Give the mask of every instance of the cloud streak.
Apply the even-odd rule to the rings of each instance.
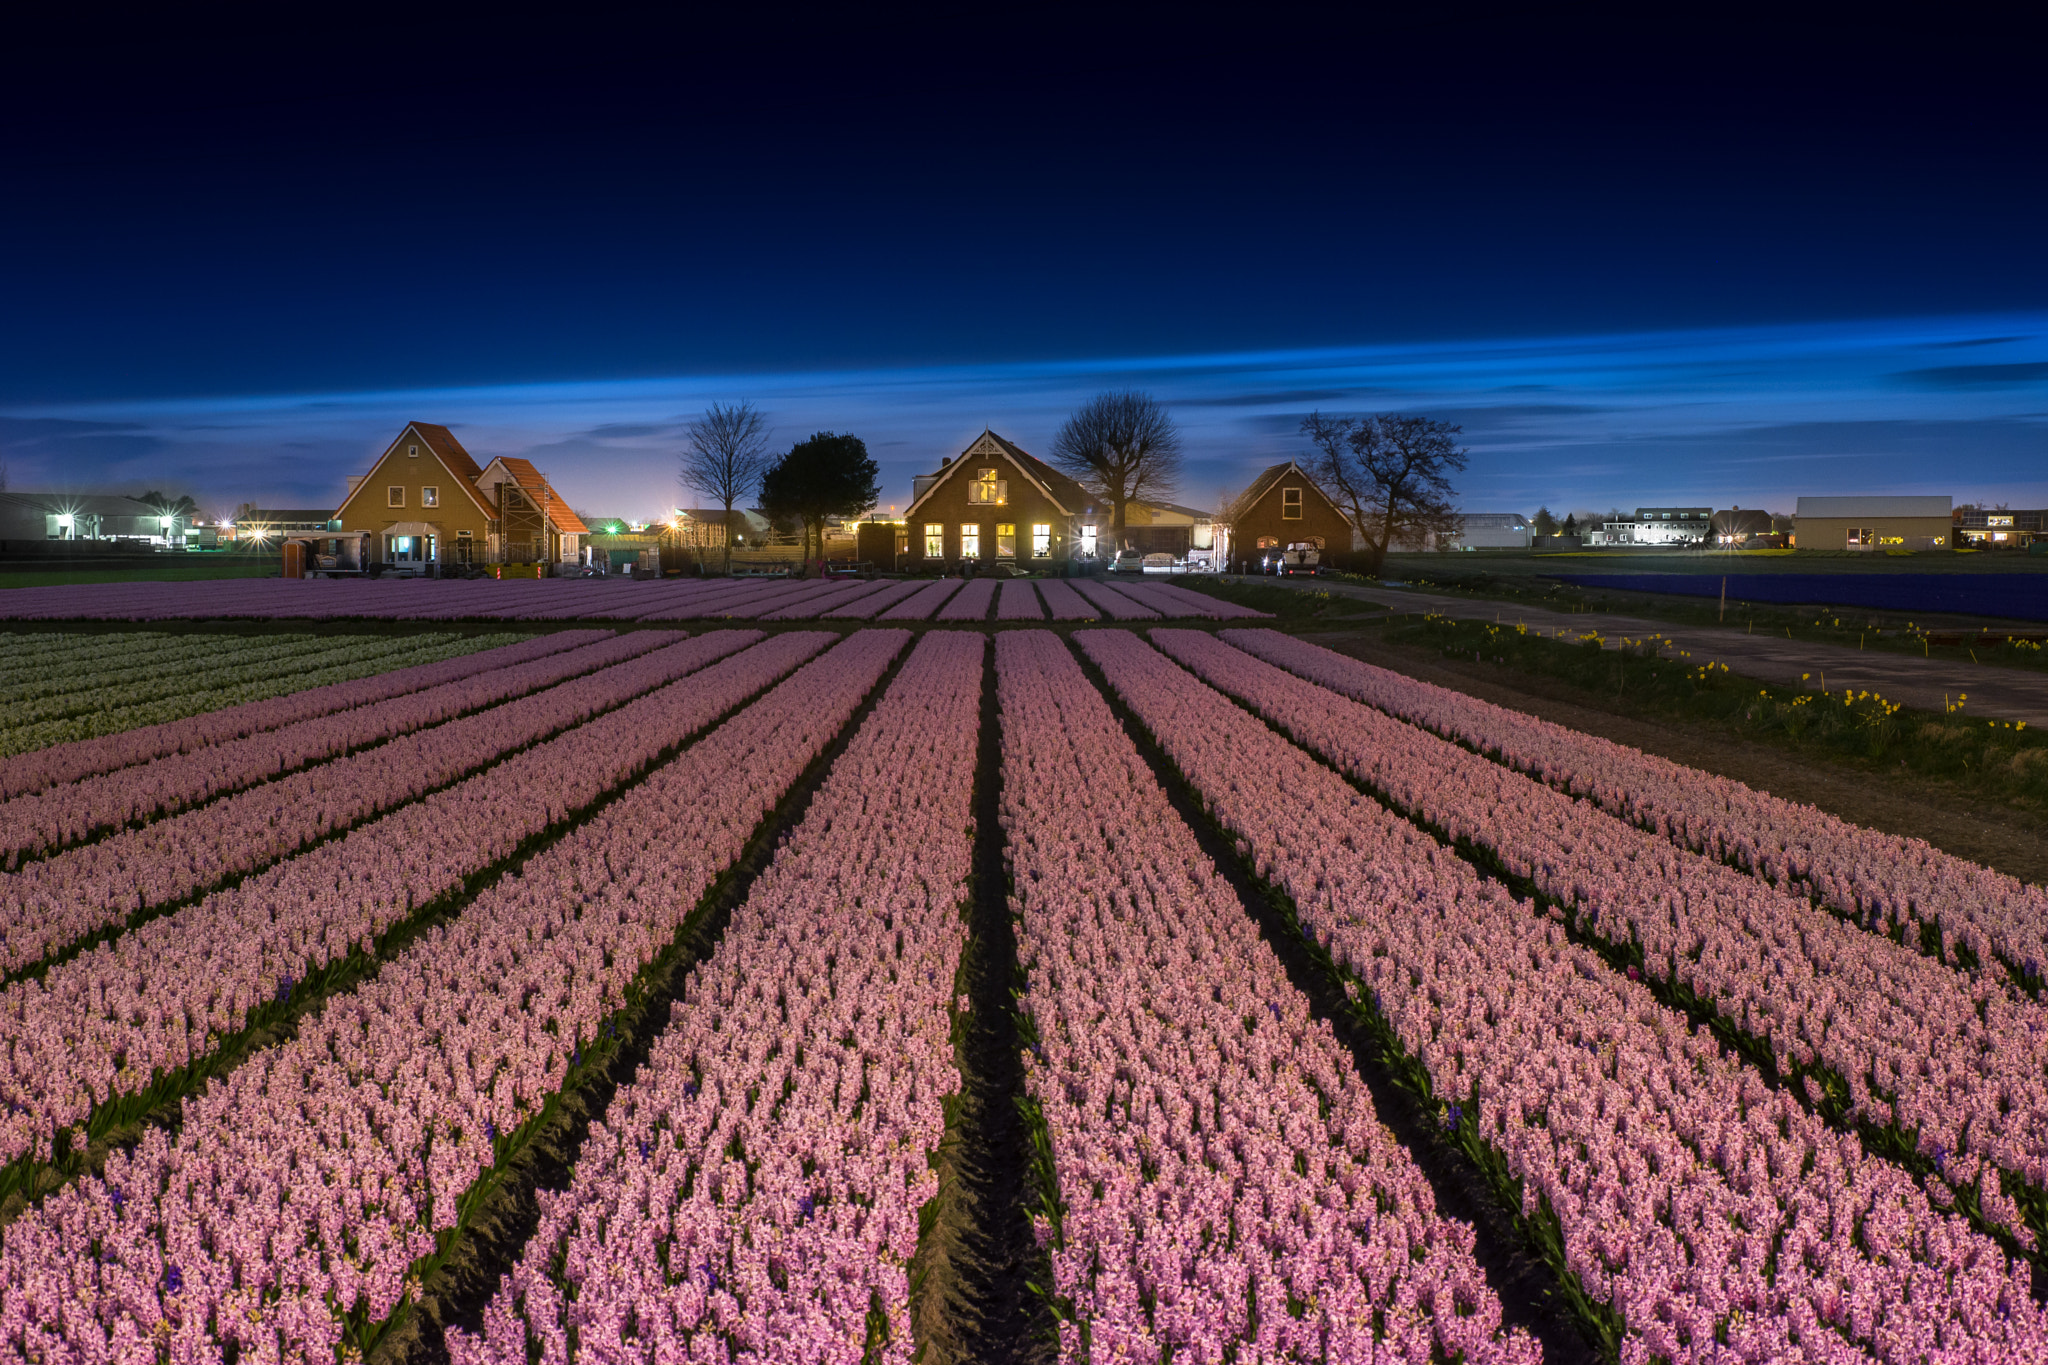
[[[2048,504],[2048,428],[2040,392],[2048,382],[2048,317],[1975,317],[1591,336],[1529,337],[1390,346],[1050,360],[1002,364],[842,370],[17,408],[0,414],[0,448],[15,488],[152,483],[192,490],[206,506],[331,504],[408,418],[447,422],[481,460],[500,454],[532,457],[579,508],[601,515],[648,516],[672,504],[681,423],[710,402],[749,398],[768,413],[781,445],[823,428],[862,434],[884,470],[884,506],[906,504],[911,477],[961,449],[986,425],[1041,453],[1067,412],[1104,387],[1146,387],[1174,408],[1185,430],[1190,464],[1182,500],[1205,503],[1268,463],[1301,453],[1297,427],[1306,411],[1421,411],[1463,424],[1472,455],[1460,496],[1468,510],[1531,510],[1538,503],[1597,506],[1672,503],[1787,507],[1801,492],[1932,492],[2034,505]],[[1932,364],[1958,347],[2003,346],[1998,365]]]

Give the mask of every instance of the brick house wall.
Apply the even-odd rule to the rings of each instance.
[[[999,439],[986,434],[942,468],[936,482],[904,514],[907,545],[902,567],[910,571],[958,570],[966,562],[985,568],[1006,561],[1022,569],[1055,567],[1076,552],[1077,519],[1040,487],[1044,477],[1012,456]]]
[[[1320,542],[1324,551],[1347,552],[1354,548],[1355,535],[1349,522],[1308,475],[1290,463],[1266,470],[1254,484],[1248,505],[1239,508],[1231,528],[1230,557],[1238,565],[1256,561],[1261,550],[1302,542]]]

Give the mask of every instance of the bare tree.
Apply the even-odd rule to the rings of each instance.
[[[734,405],[714,404],[684,427],[688,444],[680,459],[680,483],[723,511],[724,572],[730,573],[733,509],[754,492],[770,462],[767,428],[763,415],[746,400]]]
[[[1168,497],[1177,491],[1181,470],[1181,437],[1167,410],[1150,395],[1133,391],[1114,391],[1098,395],[1073,414],[1056,435],[1051,452],[1051,463],[1079,483],[1089,494],[1110,508],[1111,544],[1122,549],[1128,506],[1135,501]]]
[[[1383,413],[1369,418],[1326,418],[1318,410],[1302,421],[1301,430],[1315,448],[1312,471],[1365,544],[1370,575],[1380,575],[1388,551],[1397,542],[1421,542],[1430,534],[1455,535],[1463,522],[1451,505],[1455,493],[1448,474],[1465,469],[1467,452],[1453,443],[1462,427],[1424,417]]]

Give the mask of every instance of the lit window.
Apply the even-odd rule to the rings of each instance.
[[[426,508],[438,508],[438,488],[434,486],[424,486],[422,490],[422,506]]]
[[[1007,481],[997,478],[997,470],[993,468],[977,469],[977,476],[968,486],[968,502],[973,505],[1007,505]]]
[[[388,486],[387,491],[387,506],[393,508],[403,508],[405,504],[405,489],[401,486]]]
[[[1050,524],[1033,524],[1032,529],[1033,557],[1042,559],[1050,557],[1051,529]]]
[[[1283,489],[1282,515],[1284,519],[1302,519],[1303,491],[1300,487],[1288,487]]]
[[[1092,556],[1096,553],[1097,527],[1091,524],[1082,525],[1080,536],[1082,554],[1086,556]]]
[[[1278,537],[1266,536],[1258,537],[1256,548],[1262,550],[1278,548],[1279,542]]]
[[[943,525],[938,523],[926,523],[924,529],[925,557],[932,559],[944,559],[944,536]]]
[[[960,529],[961,547],[961,557],[965,559],[980,558],[980,526],[976,524],[962,524]]]
[[[996,527],[996,554],[998,558],[1014,558],[1016,554],[1016,531],[1014,523],[999,523]]]

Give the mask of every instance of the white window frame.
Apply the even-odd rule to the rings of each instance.
[[[960,527],[961,559],[978,559],[982,557],[980,548],[981,534],[981,527],[979,523],[963,523]]]
[[[942,523],[924,523],[925,557],[929,559],[941,559],[945,558],[944,545],[944,527]]]
[[[421,507],[426,508],[438,508],[438,486],[423,486]]]
[[[1032,557],[1036,559],[1049,559],[1051,555],[1051,525],[1046,523],[1032,524]]]
[[[1016,527],[1015,523],[996,523],[995,528],[995,537],[996,559],[1013,559],[1017,557]]]

